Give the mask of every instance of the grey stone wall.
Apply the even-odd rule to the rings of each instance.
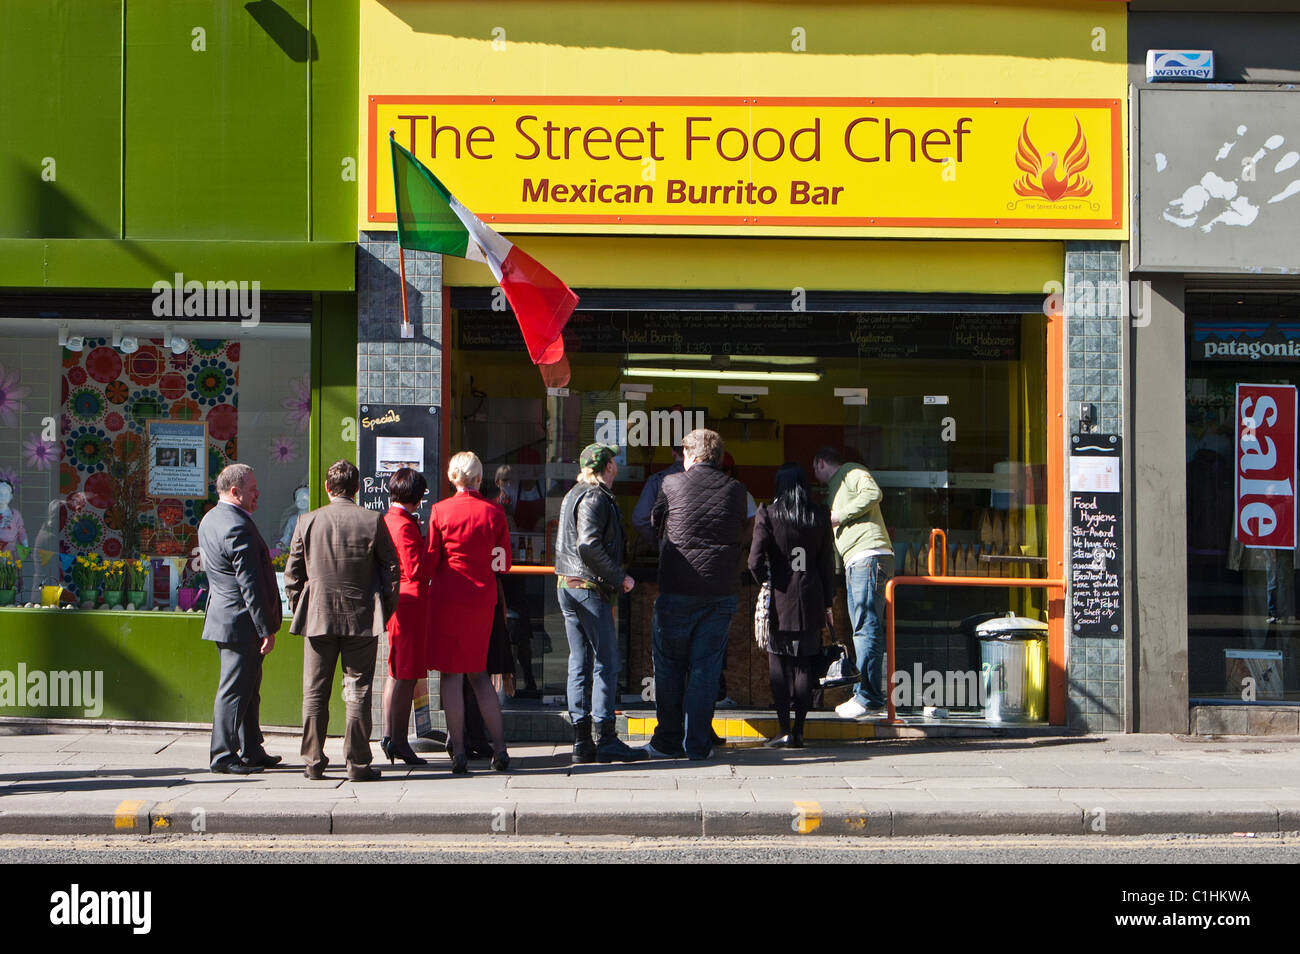
[[[1066,418],[1068,433],[1079,433],[1081,404],[1092,404],[1092,432],[1121,434],[1125,454],[1130,453],[1123,426],[1122,344],[1127,322],[1121,312],[1121,282],[1124,278],[1118,242],[1069,242],[1066,249],[1064,298],[1066,319],[1067,379]],[[1067,624],[1067,725],[1070,729],[1097,732],[1124,731],[1124,656],[1125,636],[1074,638]],[[1068,481],[1068,473],[1053,478]],[[1068,526],[1062,529],[1069,541]]]
[[[442,406],[442,256],[417,250],[406,254],[407,305],[416,336],[411,339],[401,339],[402,308],[396,233],[361,232],[358,239],[357,260],[358,320],[357,366],[358,406],[373,403],[390,403]],[[382,695],[388,677],[386,637],[381,636],[372,695],[373,738],[381,737],[383,724]],[[438,708],[438,678],[430,679],[431,706]]]

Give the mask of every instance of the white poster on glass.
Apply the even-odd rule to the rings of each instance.
[[[147,455],[147,492],[149,496],[185,499],[205,499],[208,495],[207,424],[202,421],[149,420],[147,424],[147,437],[145,451]]]

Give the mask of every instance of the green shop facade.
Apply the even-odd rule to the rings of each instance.
[[[195,723],[210,721],[218,654],[200,640],[202,576],[194,558],[198,521],[215,500],[214,481],[221,467],[236,460],[254,466],[262,495],[255,519],[271,547],[284,550],[298,513],[323,501],[323,467],[356,449],[358,323],[356,206],[358,12],[353,4],[286,0],[273,4],[177,4],[147,0],[54,0],[0,8],[0,74],[8,91],[0,107],[0,468],[0,701],[0,719],[85,718]],[[261,715],[265,724],[294,725],[301,715],[301,641],[281,638],[265,666]],[[145,570],[145,581],[125,579],[130,563]]]

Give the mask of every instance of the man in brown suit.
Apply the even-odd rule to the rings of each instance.
[[[329,468],[325,481],[330,503],[301,517],[295,526],[285,573],[285,590],[293,616],[289,632],[307,637],[304,649],[302,754],[307,778],[322,779],[328,762],[323,752],[328,720],[328,704],[336,665],[341,654],[346,715],[345,748],[349,780],[360,781],[376,780],[381,773],[370,766],[371,690],[375,668],[378,634],[396,610],[401,575],[396,550],[380,514],[358,506],[353,500],[359,488],[359,472],[352,463],[340,459]]]

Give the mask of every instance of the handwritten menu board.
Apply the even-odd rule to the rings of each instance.
[[[1122,521],[1120,477],[1121,460],[1120,441],[1118,435],[1080,434],[1071,437],[1070,476],[1071,514],[1069,576],[1072,629],[1075,636],[1112,636],[1119,634],[1122,623]]]
[[[357,502],[365,508],[382,512],[389,508],[388,481],[394,471],[402,467],[410,467],[423,473],[429,485],[429,494],[424,498],[418,513],[422,522],[427,519],[431,504],[438,499],[441,484],[440,437],[439,408],[419,405],[372,404],[360,405],[358,417],[358,466],[361,484]]]

